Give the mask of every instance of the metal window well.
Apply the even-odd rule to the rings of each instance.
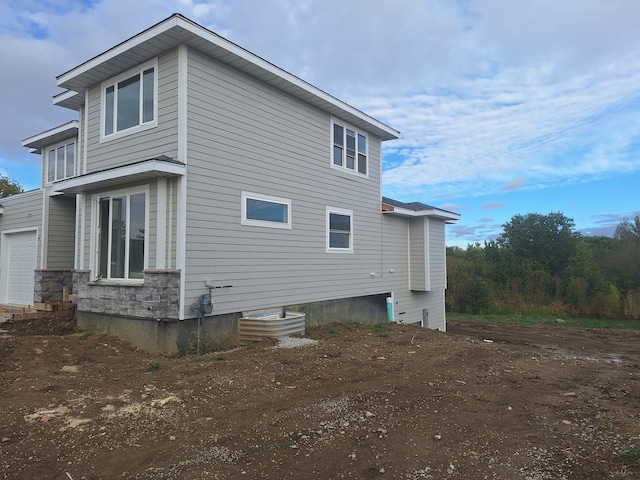
[[[238,320],[238,333],[240,341],[259,341],[265,338],[281,338],[290,336],[296,334],[305,334],[306,314],[298,312],[285,311],[283,316],[283,310],[271,310],[269,311],[243,312],[243,317]]]

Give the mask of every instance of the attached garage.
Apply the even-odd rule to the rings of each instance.
[[[1,270],[0,274],[1,280],[0,303],[23,305],[32,305],[34,296],[34,271],[36,267],[37,255],[37,230],[31,230],[11,233],[3,233],[2,238]]]

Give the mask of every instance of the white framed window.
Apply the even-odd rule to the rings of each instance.
[[[353,212],[349,210],[327,207],[326,210],[326,236],[327,252],[336,252],[353,253]]]
[[[64,144],[49,149],[46,153],[46,159],[47,181],[48,183],[71,177],[75,175],[75,160],[76,156],[75,145],[75,141]]]
[[[101,141],[117,138],[145,129],[157,126],[157,60],[140,67],[102,84],[102,112]]]
[[[368,176],[368,139],[366,134],[341,122],[331,121],[332,129],[331,133],[332,139],[331,167],[355,173],[364,176]]]
[[[247,192],[243,191],[241,195],[241,210],[242,214],[241,221],[242,225],[256,226],[274,228],[291,229],[291,200],[283,198]]]
[[[95,255],[92,265],[92,270],[95,279],[116,280],[142,280],[144,271],[147,266],[148,252],[148,239],[146,233],[148,229],[148,191],[144,189],[95,194],[92,198],[92,219],[93,229],[92,242]]]

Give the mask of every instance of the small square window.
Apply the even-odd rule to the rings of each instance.
[[[352,211],[327,207],[327,252],[340,252],[353,253],[353,215]]]
[[[241,225],[275,228],[291,229],[291,200],[265,195],[256,194],[247,192],[242,192],[242,214]]]

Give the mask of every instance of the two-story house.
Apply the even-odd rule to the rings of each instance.
[[[64,285],[72,290],[79,326],[115,333],[149,350],[170,351],[190,341],[197,327],[207,335],[233,335],[244,312],[280,307],[305,313],[308,324],[337,320],[421,322],[425,327],[445,329],[445,224],[458,220],[459,215],[419,203],[402,203],[381,197],[381,144],[399,137],[399,132],[180,15],[175,15],[57,77],[57,85],[66,90],[54,98],[54,104],[76,111],[78,120],[24,140],[22,144],[43,157],[42,189],[4,199],[0,223],[0,303],[28,304],[55,299]],[[210,290],[214,308],[202,318],[193,306]]]

